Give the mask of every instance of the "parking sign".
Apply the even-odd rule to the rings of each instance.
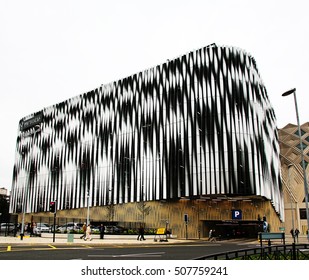
[[[234,219],[238,220],[241,220],[242,218],[242,210],[232,210],[232,217],[233,221]]]

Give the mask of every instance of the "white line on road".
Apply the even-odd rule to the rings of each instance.
[[[147,253],[131,254],[113,255],[100,255],[102,254],[94,255],[88,255],[89,258],[94,257],[111,257],[115,258],[128,257],[136,258],[137,256],[138,258],[145,257],[161,257],[166,252],[149,252],[151,253]]]

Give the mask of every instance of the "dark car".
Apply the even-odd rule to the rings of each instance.
[[[58,226],[59,227],[56,223],[55,227],[54,225],[50,225],[49,230],[50,233],[53,233],[54,231],[54,227],[56,232],[57,230]]]
[[[0,232],[13,232],[15,228],[15,227],[14,223],[1,223],[0,226]]]
[[[119,234],[127,232],[127,229],[123,228],[125,227],[115,226],[105,226],[105,233],[112,233]]]

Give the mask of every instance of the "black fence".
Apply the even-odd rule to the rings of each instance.
[[[198,260],[309,260],[309,244],[296,244],[294,243],[289,245],[278,245],[268,246],[256,248],[246,249],[231,251],[203,256],[195,259]]]

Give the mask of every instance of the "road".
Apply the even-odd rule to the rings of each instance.
[[[223,252],[248,248],[259,246],[257,242],[252,241],[248,242],[241,240],[235,240],[230,242],[228,241],[212,243],[203,241],[190,242],[178,244],[158,243],[152,245],[148,244],[132,245],[118,245],[78,244],[60,244],[56,245],[48,244],[14,244],[10,246],[6,244],[0,244],[0,260],[117,260],[128,260],[132,259],[155,260],[191,260],[201,256]]]

